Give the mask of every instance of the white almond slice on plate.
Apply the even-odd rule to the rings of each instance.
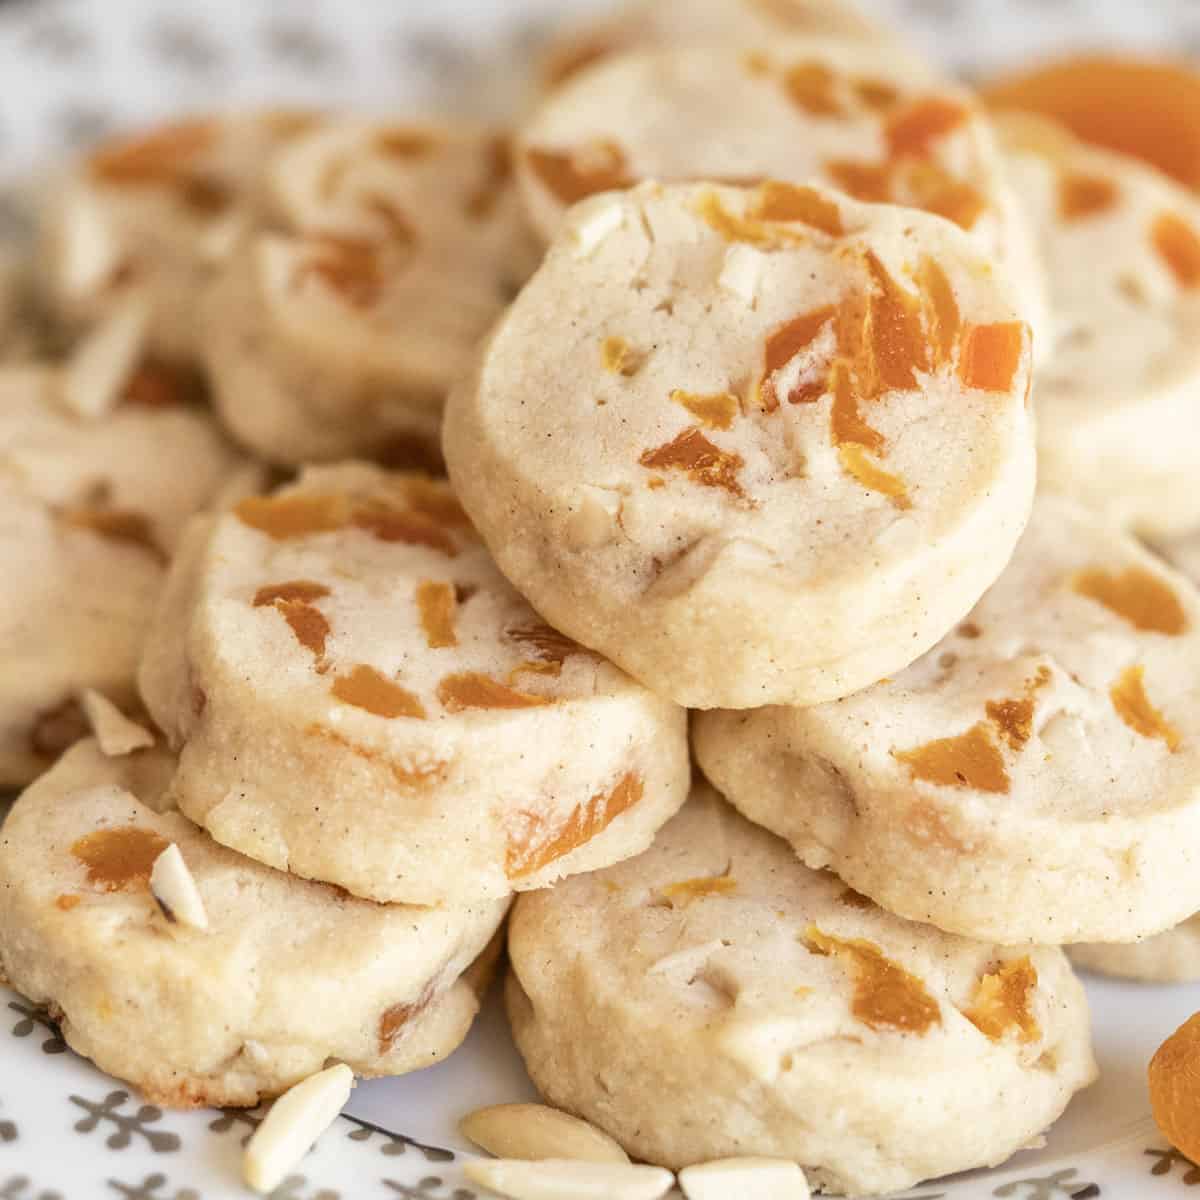
[[[209,926],[208,917],[198,888],[177,845],[172,842],[154,861],[150,877],[150,890],[167,920],[173,924],[177,923],[205,932]]]
[[[271,1193],[278,1186],[337,1117],[350,1095],[354,1082],[353,1071],[344,1064],[338,1064],[313,1075],[294,1086],[277,1099],[247,1145],[244,1157],[243,1172],[246,1184],[263,1194]]]
[[[102,752],[109,757],[120,757],[155,744],[154,735],[142,725],[130,719],[108,697],[93,689],[86,689],[81,695],[81,704],[92,731]]]
[[[805,1175],[798,1165],[789,1161],[766,1158],[742,1157],[719,1160],[686,1168],[679,1172],[680,1186],[687,1200],[764,1200],[809,1200],[810,1192]]]
[[[61,400],[71,412],[82,418],[95,419],[108,415],[115,407],[142,353],[149,322],[149,308],[139,300],[133,300],[119,308],[84,339],[72,354],[62,375]]]
[[[460,1132],[471,1142],[497,1157],[524,1160],[560,1159],[602,1163],[629,1163],[628,1156],[618,1143],[608,1135],[589,1123],[555,1108],[537,1104],[512,1103],[492,1106],[473,1111],[463,1118],[459,1126]]]
[[[515,1200],[660,1200],[674,1184],[674,1175],[666,1169],[648,1166],[555,1160],[532,1162],[513,1160],[478,1160],[464,1164],[464,1174],[469,1181]]]

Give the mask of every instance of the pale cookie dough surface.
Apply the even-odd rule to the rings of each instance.
[[[1138,161],[1087,145],[1040,119],[1009,115],[998,122],[1009,152],[1009,176],[1037,236],[1049,283],[1056,330],[1050,353],[1040,360],[1035,382],[1041,479],[1046,487],[1074,496],[1104,517],[1155,537],[1177,534],[1200,523],[1200,489],[1196,485],[1196,464],[1200,451],[1200,201],[1191,192]]]
[[[551,93],[520,130],[516,158],[518,178],[535,226],[548,241],[560,226],[567,207],[586,196],[642,180],[752,183],[767,178],[828,185],[864,201],[909,205],[946,217],[968,230],[980,251],[1004,264],[1019,288],[1038,343],[1047,337],[1045,287],[1030,231],[1004,176],[1002,158],[986,116],[968,92],[899,57],[891,48],[848,40],[778,37],[752,53],[729,44],[689,48],[667,47],[612,58]]]
[[[271,460],[286,462],[381,454],[416,443],[437,454],[443,396],[481,337],[536,265],[536,253],[511,176],[508,140],[497,133],[468,128],[339,122],[298,139],[274,158],[268,182],[287,231],[254,237],[233,259],[204,301],[205,356],[221,415],[238,438]]]
[[[1115,977],[1153,983],[1178,983],[1200,980],[1200,917],[1192,917],[1177,926],[1136,943],[1120,944],[1088,943],[1069,946],[1068,954],[1074,964],[1083,969]]]
[[[609,56],[639,49],[705,44],[753,48],[768,46],[780,37],[805,34],[883,42],[886,35],[856,8],[842,0],[632,0],[610,17],[587,20],[555,38],[546,54],[543,67],[544,82],[553,87]]]
[[[829,192],[772,183],[756,190],[645,186],[592,199],[572,211],[545,264],[492,333],[476,373],[451,394],[443,448],[459,495],[506,574],[549,621],[665,695],[691,707],[750,707],[771,702],[814,703],[854,691],[909,663],[964,615],[1005,564],[1029,513],[1034,473],[1031,414],[1028,409],[1029,334],[1018,299],[953,224],[911,210],[862,205]]]
[[[486,949],[506,914],[503,900],[437,910],[362,902],[332,888],[276,872],[220,846],[162,802],[173,763],[161,750],[107,759],[90,740],[80,744],[17,801],[0,832],[0,966],[15,989],[57,1015],[66,1042],[105,1070],[135,1085],[148,1101],[175,1106],[255,1105],[337,1059],[363,1075],[399,1074],[433,1064],[457,1047],[470,1025],[493,961]],[[153,859],[172,842],[177,845],[198,890],[210,927],[200,930],[169,922],[148,890]]]
[[[224,482],[245,462],[222,438],[207,413],[182,406],[149,407],[127,398],[111,414],[91,422],[69,414],[61,404],[62,372],[45,366],[0,368],[0,560],[7,583],[0,590],[0,643],[4,648],[4,666],[0,674],[0,786],[18,786],[33,778],[84,729],[75,704],[83,688],[96,688],[124,707],[133,703],[137,660],[169,558],[185,520],[212,500]]]
[[[504,895],[637,854],[686,797],[689,771],[685,713],[546,626],[501,577],[445,483],[356,464],[306,470],[298,485],[239,505],[210,528],[197,525],[176,565],[139,675],[143,699],[182,757],[171,791],[180,808],[220,841],[271,866],[340,885],[365,898],[430,904]]]
[[[850,698],[802,711],[777,708],[701,715],[694,728],[694,748],[704,773],[748,816],[787,839],[810,867],[828,867],[890,911],[961,934],[1004,942],[1130,941],[1176,924],[1200,908],[1200,601],[1194,587],[1131,539],[1063,499],[1043,495],[1010,566],[958,628],[909,669]]]
[[[52,189],[42,236],[43,287],[52,308],[70,325],[90,325],[133,296],[144,298],[153,313],[149,339],[153,352],[171,360],[194,362],[200,353],[201,325],[195,314],[196,297],[249,230],[272,218],[264,185],[265,166],[274,150],[320,120],[314,113],[269,111],[256,114],[190,119],[102,145]]]
[[[1002,1161],[1039,1134],[1095,1075],[1085,996],[1059,949],[1013,949],[959,938],[888,915],[830,874],[804,868],[783,842],[750,825],[703,784],[645,854],[629,862],[518,898],[510,924],[508,1004],[514,1035],[535,1084],[550,1103],[585,1117],[617,1138],[634,1158],[675,1167],[731,1156],[773,1156],[799,1162],[815,1187],[858,1195],[902,1189],[926,1178]]]

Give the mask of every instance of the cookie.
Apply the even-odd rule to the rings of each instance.
[[[542,70],[543,83],[552,88],[580,72],[609,57],[632,50],[695,45],[718,45],[745,48],[768,46],[781,37],[808,34],[882,42],[886,35],[857,9],[843,0],[632,0],[608,18],[590,18],[554,38],[545,55]]]
[[[1027,401],[1031,341],[1018,296],[953,224],[912,210],[858,203],[830,191],[769,182],[754,190],[649,184],[587,201],[571,211],[544,264],[491,334],[477,369],[448,400],[443,450],[459,496],[504,572],[549,622],[678,703],[697,708],[816,703],[854,691],[911,662],[962,618],[1007,562],[1029,512],[1034,480],[1032,423]]]
[[[297,139],[277,156],[268,175],[274,200],[288,231],[254,237],[234,258],[204,300],[205,358],[221,416],[238,439],[272,461],[287,463],[365,455],[410,459],[414,449],[436,458],[444,394],[477,342],[537,263],[511,177],[507,139],[495,133],[467,128],[341,122]]]
[[[197,117],[103,144],[52,190],[42,233],[42,284],[51,308],[70,326],[91,325],[131,297],[144,298],[152,312],[151,350],[164,358],[191,364],[198,359],[201,328],[195,313],[196,296],[249,230],[271,218],[263,185],[264,165],[274,150],[319,120],[314,114],[300,111],[269,111],[250,115]]]
[[[1068,501],[1043,494],[1010,566],[964,622],[912,667],[850,698],[819,707],[702,714],[694,726],[694,750],[705,774],[744,814],[788,840],[809,867],[828,867],[888,910],[956,933],[1010,944],[1129,941],[1168,928],[1200,909],[1200,593],[1131,539]]]
[[[1152,983],[1180,983],[1200,980],[1200,917],[1193,916],[1179,925],[1138,942],[1121,944],[1085,943],[1067,947],[1068,955],[1075,965],[1085,970],[1109,976]]]
[[[1200,443],[1200,203],[1193,193],[1139,162],[1077,141],[1063,130],[1034,117],[1018,116],[999,120],[1010,158],[1010,177],[1037,234],[1048,277],[1056,326],[1052,349],[1038,368],[1035,386],[1038,419],[1040,476],[1045,487],[1071,494],[1104,517],[1154,536],[1175,534],[1200,524],[1200,493],[1194,483]]]
[[[431,909],[378,905],[264,867],[219,845],[163,803],[174,763],[163,750],[110,759],[86,740],[18,799],[0,832],[0,965],[13,987],[54,1015],[69,1046],[112,1074],[135,1085],[148,1102],[180,1107],[250,1105],[281,1092],[336,1058],[361,1075],[399,1074],[437,1062],[457,1047],[471,1025],[495,957],[486,948],[504,918],[506,903],[491,899],[466,907]],[[152,866],[171,843],[178,847],[207,917],[207,929],[191,928],[161,909],[148,885]]]
[[[171,798],[217,840],[268,865],[332,883],[371,900],[434,904],[501,896],[637,854],[686,797],[689,774],[685,713],[548,627],[501,577],[445,483],[355,464],[305,470],[296,486],[245,501],[207,527],[196,527],[176,562],[139,676],[147,709],[181,752]]]
[[[969,93],[897,55],[893,48],[846,40],[778,37],[752,53],[731,45],[658,48],[609,59],[549,94],[518,134],[516,159],[518,180],[533,223],[547,241],[554,236],[568,207],[586,196],[641,180],[752,183],[767,178],[828,185],[863,201],[904,204],[944,216],[968,230],[981,251],[1006,265],[1022,293],[1037,345],[1046,335],[1045,285],[1032,237],[1004,176],[1003,161],[986,115]]]
[[[645,854],[631,861],[518,898],[510,921],[508,1007],[514,1037],[536,1086],[551,1104],[584,1117],[618,1139],[633,1158],[676,1168],[731,1156],[761,1156],[798,1161],[815,1190],[857,1195],[890,1192],[935,1176],[1000,1162],[1029,1143],[1060,1114],[1073,1093],[1095,1079],[1086,1000],[1060,949],[1013,949],[957,937],[889,915],[830,875],[803,867],[784,843],[742,819],[703,784]]]
[[[0,787],[23,785],[47,767],[59,751],[85,731],[77,703],[82,690],[93,687],[125,707],[134,702],[134,678],[141,644],[165,575],[165,566],[185,520],[208,503],[246,462],[226,443],[205,411],[174,403],[169,377],[151,369],[134,373],[112,413],[92,420],[72,414],[64,403],[66,369],[41,366],[0,368],[0,560],[9,583],[0,591],[0,642],[6,649],[0,678]]]

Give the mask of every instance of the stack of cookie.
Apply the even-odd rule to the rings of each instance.
[[[1200,907],[1200,592],[1167,558],[1200,580],[1193,392],[1200,370],[1200,203],[1168,177],[1026,113],[996,114],[832,0],[645,0],[555,48],[544,93],[517,133],[276,113],[190,122],[99,150],[60,186],[42,238],[42,296],[74,347],[63,362],[0,367],[0,446],[12,516],[0,539],[29,582],[0,614],[20,666],[0,687],[0,772],[28,788],[0,832],[0,967],[15,987],[55,1012],[71,1045],[162,1103],[256,1104],[337,1059],[361,1075],[407,1072],[455,1049],[478,1008],[510,902],[508,1015],[535,1084],[550,1101],[601,1126],[637,1159],[672,1168],[744,1154],[794,1160],[826,1191],[879,1192],[1004,1159],[1039,1135],[1095,1075],[1084,994],[1061,946],[1103,970],[1165,978],[1200,973],[1193,915]],[[42,773],[85,717],[95,733]]]

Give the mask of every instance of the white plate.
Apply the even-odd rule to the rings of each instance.
[[[14,193],[34,169],[112,129],[185,111],[271,100],[414,111],[439,107],[496,114],[518,101],[513,69],[551,17],[593,0],[298,0],[112,0],[71,3],[0,0],[0,180]],[[247,1194],[237,1185],[240,1147],[256,1121],[254,1113],[162,1113],[66,1050],[51,1026],[13,994],[0,987],[0,1200],[220,1200]],[[1150,988],[1094,981],[1090,986],[1102,1079],[1077,1100],[1041,1149],[1025,1152],[1001,1169],[935,1182],[907,1194],[922,1200],[1069,1200],[1199,1197],[1200,1170],[1168,1150],[1149,1118],[1144,1068],[1157,1043],[1200,1006],[1200,986]],[[456,1117],[478,1105],[533,1096],[494,1002],[462,1050],[446,1063],[410,1077],[360,1084],[347,1111],[275,1196],[277,1200],[473,1200],[461,1177]],[[1200,4],[1176,0],[864,0],[864,5],[904,29],[919,46],[968,74],[1079,42],[1200,51]],[[0,233],[21,217],[0,190]]]

